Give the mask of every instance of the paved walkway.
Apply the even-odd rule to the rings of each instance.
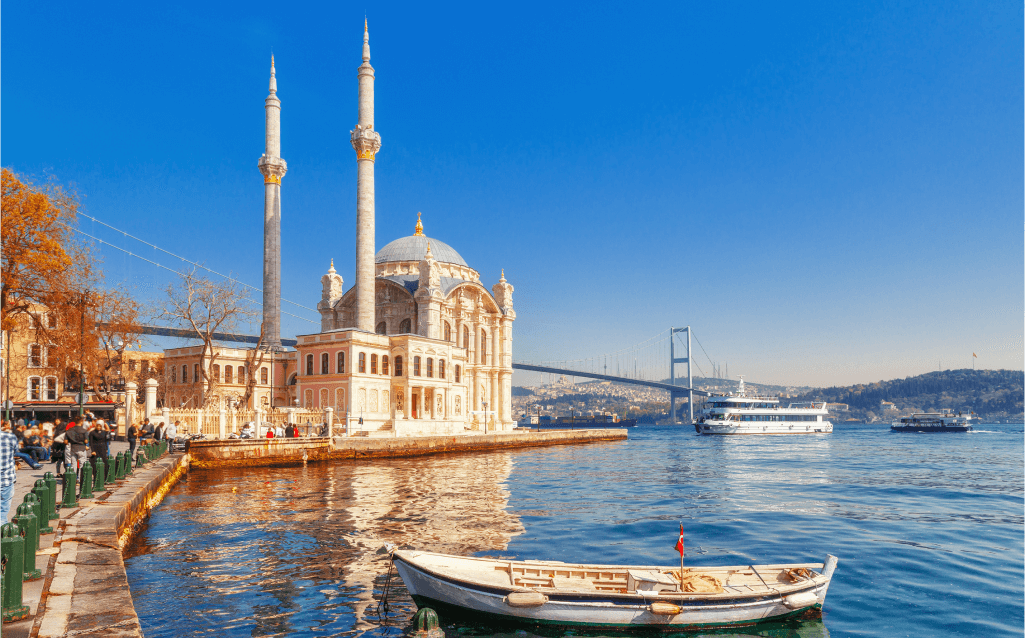
[[[42,479],[47,471],[56,474],[56,465],[52,462],[45,462],[39,470],[33,470],[25,463],[21,461],[21,467],[17,472],[17,479],[11,509],[4,523],[10,522],[13,517],[18,505],[22,503],[25,495],[32,490],[37,479]],[[111,454],[115,456],[119,453],[128,450],[128,442],[112,441],[110,447]],[[57,476],[58,482],[57,504],[60,504],[63,492],[61,476]]]

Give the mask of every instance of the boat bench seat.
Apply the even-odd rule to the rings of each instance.
[[[678,587],[677,581],[667,574],[645,570],[634,570],[632,569],[627,571],[627,591],[647,591],[651,592],[666,591],[676,591]]]
[[[550,586],[559,590],[582,591],[597,591],[595,584],[590,579],[554,576],[550,580]]]

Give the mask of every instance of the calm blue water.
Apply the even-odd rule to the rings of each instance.
[[[684,523],[690,565],[821,562],[829,552],[841,558],[820,621],[743,630],[743,636],[1022,636],[1024,623],[1023,498],[1025,451],[1022,425],[990,425],[970,434],[895,434],[884,425],[841,425],[824,436],[699,437],[684,429],[638,427],[625,442],[492,453],[237,471],[195,471],[166,498],[125,556],[129,580],[146,636],[400,636],[414,608],[398,578],[388,578],[388,560],[373,552],[386,541],[435,551],[583,562],[673,565],[678,522]],[[448,627],[447,635],[491,635],[486,627]],[[392,583],[387,611],[377,609],[386,583]]]

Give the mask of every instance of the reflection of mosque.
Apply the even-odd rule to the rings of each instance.
[[[507,512],[509,495],[505,486],[513,466],[509,452],[376,461],[372,464],[343,463],[315,464],[301,468],[207,471],[194,472],[161,507],[161,516],[173,516],[167,525],[184,539],[153,538],[152,529],[145,540],[158,545],[159,554],[181,553],[167,558],[180,573],[181,587],[203,600],[188,609],[214,616],[230,616],[232,628],[253,627],[253,635],[278,635],[296,631],[300,616],[306,623],[315,618],[335,629],[362,631],[374,626],[380,590],[390,567],[388,555],[376,553],[385,543],[458,554],[505,550],[512,538],[524,531],[518,517]]]

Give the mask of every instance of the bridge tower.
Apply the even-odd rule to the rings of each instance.
[[[681,328],[671,328],[670,333],[670,377],[671,385],[676,385],[675,367],[677,363],[687,363],[687,388],[690,422],[693,423],[694,417],[693,399],[694,397],[693,390],[691,360],[691,328],[688,326]],[[675,334],[681,332],[687,332],[687,346],[686,357],[677,358],[675,355]],[[676,423],[676,398],[679,394],[675,391],[670,391],[671,415],[672,422]]]

